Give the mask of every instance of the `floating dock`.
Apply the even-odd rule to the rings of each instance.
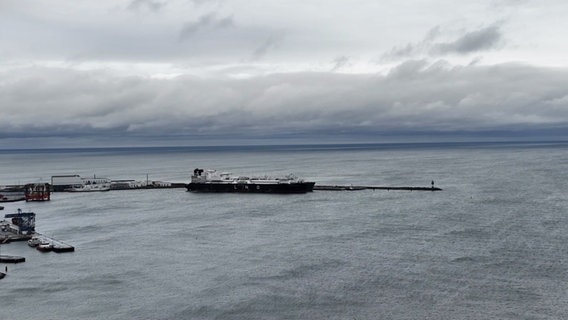
[[[38,237],[45,240],[49,243],[51,244],[51,250],[44,250],[47,251],[52,251],[57,253],[70,252],[74,252],[75,248],[71,245],[68,244],[64,242],[39,233],[35,233],[33,237]]]
[[[25,262],[25,257],[17,256],[4,255],[0,255],[0,263],[18,263]]]
[[[51,249],[45,251],[52,251],[58,253],[70,252],[74,252],[75,250],[74,246],[68,244],[60,240],[55,239],[51,237],[39,233],[27,234],[18,234],[11,231],[5,232],[0,231],[0,244],[19,241],[27,241],[34,237],[38,237],[45,240],[52,245]],[[0,262],[11,262],[15,263],[24,261],[3,261],[6,260],[17,260],[23,257],[19,257],[2,255],[0,257]]]

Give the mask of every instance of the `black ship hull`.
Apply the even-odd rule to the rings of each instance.
[[[315,184],[315,182],[304,182],[285,184],[262,184],[250,183],[242,184],[212,183],[195,183],[193,182],[186,185],[187,191],[194,192],[228,193],[270,193],[293,194],[312,192]]]

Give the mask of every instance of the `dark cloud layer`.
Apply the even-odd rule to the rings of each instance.
[[[420,132],[427,134],[473,131],[523,132],[568,127],[568,70],[541,68],[511,64],[491,66],[467,66],[451,67],[443,63],[430,64],[424,61],[409,61],[398,66],[387,75],[353,75],[329,73],[303,73],[277,74],[247,79],[180,77],[166,80],[136,77],[118,77],[102,71],[86,72],[36,67],[0,73],[0,103],[3,107],[0,122],[0,134],[3,138],[61,136],[167,136],[184,137],[215,136],[247,137],[258,136],[294,136],[360,134],[375,136]]]
[[[333,66],[331,70],[332,71],[336,71],[348,65],[350,61],[350,58],[346,56],[339,56],[332,61]]]
[[[261,59],[271,50],[272,50],[277,47],[282,40],[282,36],[271,36],[258,47],[253,51],[251,60],[253,61],[257,61]]]
[[[355,139],[437,134],[445,137],[467,133],[532,134],[557,134],[566,130],[567,78],[565,51],[561,30],[566,22],[563,15],[568,5],[563,1],[493,0],[457,3],[448,10],[448,1],[379,2],[368,0],[356,2],[314,0],[305,2],[224,0],[140,0],[58,1],[56,6],[44,1],[4,0],[0,4],[0,54],[0,149],[5,141],[38,141],[48,137],[70,141],[124,141],[130,139],[156,142],[162,139],[181,140],[208,137],[223,139],[266,137],[290,138],[351,136]],[[515,60],[526,64],[509,64]]]
[[[451,53],[464,54],[473,53],[494,48],[499,44],[502,39],[502,36],[498,26],[494,25],[477,30],[469,32],[451,42],[434,44],[431,50],[437,53],[446,54]]]
[[[425,56],[438,57],[453,54],[462,55],[486,51],[493,49],[498,49],[503,41],[503,37],[500,24],[493,24],[493,25],[470,31],[465,32],[455,39],[447,41],[441,41],[440,38],[442,31],[439,26],[432,28],[420,42],[416,43],[411,43],[401,46],[397,46],[382,55],[382,60],[395,60],[413,58],[411,57]]]
[[[232,16],[227,16],[219,19],[215,13],[211,13],[201,16],[197,21],[193,21],[185,23],[180,32],[180,39],[185,40],[189,38],[198,32],[204,30],[214,30],[230,28],[235,26],[235,24]]]
[[[127,9],[137,11],[142,9],[145,8],[151,11],[156,12],[160,11],[167,3],[165,2],[150,0],[134,0],[128,5]]]

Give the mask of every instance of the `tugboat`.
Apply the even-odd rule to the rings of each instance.
[[[193,172],[190,183],[186,185],[187,191],[194,192],[210,192],[265,193],[303,193],[312,192],[316,182],[310,182],[300,179],[293,175],[289,175],[283,178],[259,177],[233,176],[228,172],[219,173],[215,170],[207,170],[196,168]]]

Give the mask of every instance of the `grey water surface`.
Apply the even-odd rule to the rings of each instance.
[[[237,174],[295,174],[321,184],[346,184],[390,186],[430,186],[432,179],[442,192],[374,191],[317,191],[302,195],[212,194],[189,193],[182,189],[115,191],[96,193],[54,193],[50,202],[5,203],[2,215],[20,209],[36,212],[36,230],[76,246],[73,253],[40,253],[22,242],[2,245],[0,253],[25,256],[27,262],[9,266],[8,276],[0,281],[0,319],[563,319],[568,313],[568,248],[567,143],[495,144],[465,144],[409,145],[313,146],[223,148],[161,148],[0,151],[0,184],[48,181],[52,175],[69,174],[127,179],[186,182],[195,167],[212,168]]]

